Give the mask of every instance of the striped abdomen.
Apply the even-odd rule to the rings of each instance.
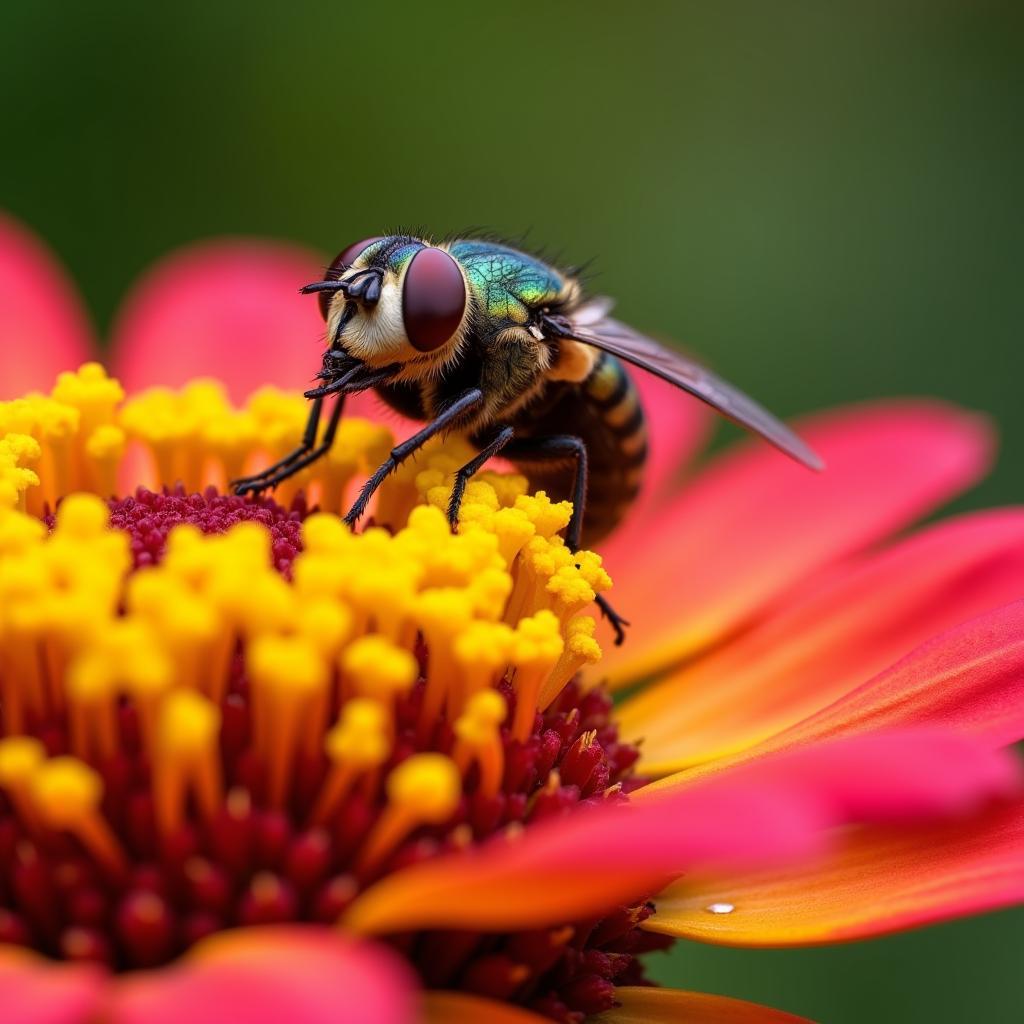
[[[584,547],[592,546],[610,532],[621,520],[639,492],[647,453],[647,437],[644,416],[637,391],[623,366],[614,356],[601,352],[587,380],[577,384],[562,384],[552,389],[552,401],[542,403],[542,409],[530,409],[515,422],[517,436],[543,436],[569,434],[581,437],[587,446],[589,462],[589,482],[582,541]],[[569,498],[571,476],[567,467],[553,467],[535,464],[524,467],[533,486],[546,488],[557,499]]]

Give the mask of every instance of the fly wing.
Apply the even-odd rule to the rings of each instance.
[[[824,464],[817,454],[782,422],[748,396],[683,354],[665,348],[652,339],[607,315],[594,319],[588,312],[596,307],[589,303],[578,311],[582,316],[574,315],[559,319],[558,325],[565,335],[610,353],[651,373],[695,396],[738,424],[758,434],[781,451],[814,470],[823,470]]]

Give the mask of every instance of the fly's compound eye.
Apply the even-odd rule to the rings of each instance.
[[[402,298],[403,318],[406,335],[414,348],[422,352],[434,351],[452,338],[461,323],[466,304],[466,292],[464,280],[457,264],[446,251],[435,248],[426,248],[417,252],[411,261],[405,275]]]
[[[338,280],[353,263],[360,253],[374,243],[381,240],[382,236],[373,236],[350,245],[339,253],[326,272],[324,280]],[[331,301],[335,293],[327,291],[323,291],[318,294],[319,306],[323,319],[327,320]]]

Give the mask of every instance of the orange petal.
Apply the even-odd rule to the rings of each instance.
[[[494,930],[539,927],[594,915],[662,889],[667,880],[699,867],[777,863],[813,855],[831,840],[833,828],[844,823],[916,820],[966,812],[1017,789],[1019,768],[1014,758],[958,735],[934,729],[875,733],[798,750],[684,786],[641,790],[642,798],[624,805],[607,803],[533,825],[515,837],[499,836],[481,846],[434,858],[389,875],[359,895],[343,917],[343,924],[356,932],[383,933],[430,927]]]
[[[299,925],[246,929],[218,934],[198,945],[176,966],[127,976],[119,982],[105,1020],[106,1024],[217,1024],[235,1020],[253,1024],[364,1024],[412,1024],[415,1020],[415,983],[407,966],[387,948],[355,941],[333,929]]]
[[[821,944],[869,938],[1024,902],[1024,804],[1017,803],[991,811],[968,822],[914,830],[863,828],[851,833],[845,845],[822,863],[800,869],[677,881],[656,898],[656,913],[644,926],[660,932],[725,945],[774,947]]]
[[[299,287],[321,276],[324,263],[318,255],[298,246],[263,241],[217,240],[182,248],[155,266],[133,287],[116,321],[112,344],[114,370],[129,391],[156,385],[178,386],[195,377],[215,376],[226,384],[236,402],[266,383],[296,389],[307,387],[320,364],[325,329],[315,298],[298,294]]]
[[[35,237],[13,219],[0,213],[0,378],[0,399],[11,399],[32,390],[49,390],[58,372],[75,368],[95,355],[92,332],[80,298],[52,253]]]
[[[729,644],[647,688],[620,708],[620,730],[629,740],[643,739],[641,769],[647,775],[660,775],[742,752],[793,726],[845,696],[927,640],[1019,597],[1024,576],[1024,509],[975,514],[939,524],[883,552],[835,570],[791,598],[782,609]],[[924,695],[900,708],[908,716],[933,714],[938,705],[924,705]],[[974,715],[965,693],[961,708],[965,716]],[[920,688],[922,681],[903,675],[909,687]],[[939,702],[941,693],[931,691],[928,699]]]
[[[107,988],[109,979],[105,971],[96,966],[53,962],[20,947],[0,945],[0,1020],[5,1024],[88,1024],[98,1018],[98,1010]]]
[[[631,545],[608,566],[616,585],[612,596],[617,609],[634,623],[627,644],[610,652],[601,668],[620,686],[676,662],[737,628],[813,572],[888,535],[932,509],[976,480],[988,466],[992,440],[985,420],[957,408],[933,402],[904,402],[848,408],[798,424],[802,436],[828,463],[822,474],[811,473],[763,443],[747,443],[720,459],[662,511],[655,526],[628,538]]]
[[[616,998],[620,1005],[593,1018],[593,1024],[693,1024],[810,1024],[806,1019],[756,1004],[722,996],[652,987],[618,987],[616,991]]]
[[[422,1001],[423,1010],[420,1018],[421,1024],[550,1024],[550,1018],[539,1016],[520,1007],[462,993],[434,991],[424,993]]]

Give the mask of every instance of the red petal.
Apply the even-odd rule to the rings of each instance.
[[[795,946],[865,939],[1024,902],[1024,803],[1014,803],[965,822],[912,831],[873,828],[855,830],[831,857],[806,868],[745,875],[681,880],[658,896],[656,916],[644,925],[653,930],[709,942],[746,946]],[[734,908],[729,914],[708,913],[707,907],[726,902]]]
[[[197,244],[175,252],[149,271],[130,293],[114,327],[113,340],[113,370],[129,391],[160,384],[176,387],[195,377],[212,376],[223,380],[236,402],[266,383],[304,390],[320,367],[324,330],[315,298],[298,294],[299,287],[321,276],[324,262],[317,254],[296,246],[261,241],[221,240]]]
[[[823,474],[811,473],[764,444],[748,443],[722,458],[663,510],[655,527],[632,536],[628,557],[610,563],[615,607],[634,623],[628,643],[605,659],[613,680],[621,684],[656,671],[716,640],[749,619],[811,573],[899,529],[975,481],[988,465],[992,439],[987,424],[978,417],[939,403],[901,402],[845,409],[809,420],[797,429],[828,464]]]
[[[652,987],[617,987],[615,995],[619,1006],[593,1018],[593,1024],[699,1024],[811,1024],[806,1019],[763,1006],[722,996]]]
[[[542,926],[599,913],[662,888],[662,881],[699,867],[774,862],[819,851],[833,826],[849,821],[891,821],[965,811],[1017,784],[1014,760],[957,736],[929,730],[858,737],[761,761],[688,786],[677,784],[629,804],[589,808],[558,820],[535,825],[514,839],[499,838],[478,848],[429,861],[387,877],[357,898],[344,920],[357,931],[384,932],[426,927],[498,929]]]
[[[643,739],[643,773],[659,774],[739,754],[828,707],[926,641],[974,617],[1018,598],[1024,576],[1024,511],[1012,510],[970,515],[935,526],[878,554],[831,572],[792,597],[780,611],[727,645],[651,686],[621,706],[619,723],[624,736]],[[932,677],[939,690],[922,691],[922,680],[901,676],[918,694],[904,703],[891,693],[909,722],[936,712],[950,680]],[[961,714],[972,717],[977,713],[967,691],[956,690]],[[1024,648],[1017,656],[1024,679]],[[1003,699],[1010,705],[1014,695],[1009,690]]]
[[[992,611],[945,633],[916,649],[895,665],[815,715],[728,760],[742,760],[795,747],[810,746],[835,737],[869,733],[882,729],[921,725],[936,726],[975,736],[989,747],[999,747],[1024,738],[1024,600]],[[717,771],[728,762],[722,758],[706,767]]]
[[[102,969],[93,965],[58,964],[18,947],[0,946],[0,1020],[5,1024],[89,1024],[98,1017],[98,1010],[108,984],[108,977]]]
[[[41,242],[13,219],[0,213],[0,378],[0,399],[10,399],[32,390],[49,390],[60,370],[74,369],[94,356],[93,336],[81,300],[54,256]]]
[[[365,1024],[412,1024],[416,1019],[414,981],[404,963],[386,948],[357,942],[331,929],[295,925],[221,933],[203,942],[175,967],[125,977],[117,989],[107,1019],[110,1024],[218,1024],[228,1021],[244,1021],[248,1024]]]

